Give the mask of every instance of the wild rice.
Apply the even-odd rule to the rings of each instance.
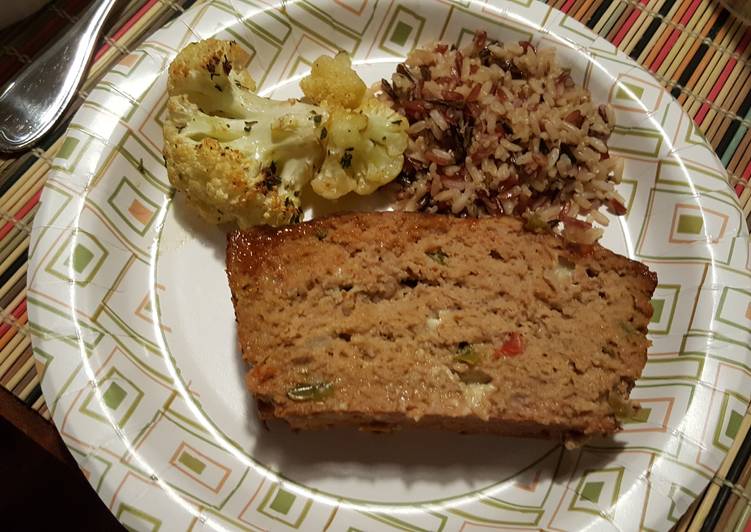
[[[405,209],[470,216],[509,214],[524,217],[533,229],[559,227],[567,238],[578,243],[593,243],[603,232],[591,223],[607,225],[608,219],[597,210],[604,206],[616,214],[625,214],[624,201],[614,188],[622,179],[623,161],[609,156],[607,142],[614,125],[614,112],[608,105],[593,105],[589,92],[575,84],[568,70],[556,64],[554,49],[536,49],[530,42],[502,43],[487,40],[485,32],[477,32],[471,45],[460,50],[446,42],[413,51],[388,82],[383,80],[383,97],[408,118],[410,141],[402,173],[400,197]]]

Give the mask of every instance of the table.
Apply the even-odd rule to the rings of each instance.
[[[119,59],[155,29],[194,2],[163,0],[122,0],[119,13],[111,20],[82,90],[63,121],[39,146],[17,157],[0,159],[0,385],[0,440],[4,445],[0,468],[14,495],[2,503],[13,510],[11,522],[30,529],[63,515],[74,528],[105,530],[121,528],[87,484],[53,427],[39,384],[40,378],[27,329],[26,290],[29,232],[50,164],[60,146],[66,124],[97,80]],[[648,69],[683,106],[712,145],[728,171],[728,179],[735,188],[747,218],[751,223],[751,189],[745,185],[751,177],[751,29],[719,6],[716,0],[548,0],[547,4],[561,10],[603,36]],[[706,490],[676,525],[675,530],[751,530],[751,431],[751,412],[747,412],[725,462]],[[0,84],[5,83],[71,23],[89,0],[57,0],[29,19],[0,32]],[[35,512],[31,501],[45,500],[60,511]],[[52,488],[64,483],[67,490]]]

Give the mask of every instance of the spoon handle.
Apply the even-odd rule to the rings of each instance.
[[[39,140],[59,119],[79,88],[103,25],[118,0],[96,0],[80,16],[79,20],[54,44],[0,90],[0,151],[10,152],[24,150]]]

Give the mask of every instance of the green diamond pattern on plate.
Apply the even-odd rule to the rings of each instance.
[[[68,159],[78,145],[80,141],[78,138],[72,137],[67,137],[64,141],[61,147],[56,156],[61,159]]]
[[[77,244],[74,250],[72,258],[73,266],[74,270],[79,273],[82,273],[89,264],[94,257],[94,253],[91,252],[87,247],[82,244]]]
[[[580,494],[581,498],[593,503],[597,504],[601,495],[604,484],[601,480],[596,482],[589,482],[585,484]]]
[[[715,317],[716,320],[734,329],[746,332],[751,332],[751,291],[737,289],[733,287],[725,287],[722,291],[717,311]]]
[[[160,530],[162,523],[159,519],[133,506],[126,504],[120,504],[115,514],[128,531],[143,531],[156,532]]]
[[[110,253],[93,234],[80,228],[76,234],[63,239],[62,235],[54,244],[58,248],[51,258],[46,258],[45,271],[59,280],[76,283],[81,286],[87,286],[97,274]]]
[[[666,335],[670,334],[680,298],[681,290],[681,286],[673,284],[659,284],[656,289],[652,301],[653,313],[649,327],[649,332],[654,335]]]
[[[380,41],[380,46],[383,51],[391,55],[400,57],[406,53],[415,46],[416,42],[420,39],[426,22],[426,18],[420,15],[418,11],[414,9],[411,2],[399,2],[393,13],[389,18],[388,26]]]
[[[125,425],[137,409],[144,396],[144,391],[118,369],[113,367],[98,377],[102,392],[101,403],[94,390],[90,390],[82,399],[80,406],[76,410],[88,418],[97,420],[102,423],[108,423],[113,422],[121,426]]]
[[[656,323],[661,322],[663,309],[664,309],[665,301],[664,299],[652,299],[651,302],[653,313],[651,320],[652,323]]]
[[[730,414],[726,429],[724,434],[729,438],[735,438],[740,428],[741,423],[743,419],[743,415],[735,410],[731,410]]]
[[[596,468],[582,468],[581,477],[575,485],[569,484],[574,492],[570,494],[569,511],[576,514],[580,513],[594,515],[601,515],[606,512],[610,512],[611,506],[617,503],[621,493],[626,469],[622,466],[615,466],[610,467]],[[593,455],[588,460],[598,460]]]
[[[748,407],[749,388],[731,390],[720,397],[720,401],[719,408],[715,408],[710,414],[711,422],[715,423],[713,443],[717,447],[726,451],[733,445],[733,438],[737,435],[743,420],[743,416]]]
[[[683,214],[679,216],[677,230],[678,233],[697,235],[701,232],[704,222],[703,218],[699,216]]]
[[[103,399],[108,408],[114,410],[118,408],[127,395],[127,392],[116,382],[112,381],[107,389],[103,395]]]
[[[642,407],[634,413],[634,415],[624,421],[624,424],[640,423],[644,423],[648,420],[652,410],[651,408]]]
[[[411,26],[402,21],[398,21],[396,26],[391,36],[390,40],[399,46],[404,46],[409,36],[413,29]]]
[[[637,99],[641,99],[644,93],[644,88],[634,84],[626,82],[622,82],[622,83]],[[632,100],[632,96],[622,87],[619,87],[616,94],[616,99],[627,100]]]
[[[282,514],[286,515],[289,511],[293,504],[296,498],[293,494],[286,491],[282,489],[279,489],[273,500],[270,505],[270,508]]]
[[[348,2],[287,2],[284,9],[252,0],[198,2],[128,56],[92,90],[58,151],[39,212],[28,273],[29,318],[37,361],[46,365],[41,382],[58,428],[92,483],[124,525],[135,530],[187,530],[201,525],[185,505],[228,530],[455,530],[475,528],[616,529],[667,529],[713,477],[739,430],[751,388],[751,323],[743,318],[751,303],[751,277],[747,268],[746,229],[733,192],[725,186],[725,172],[690,119],[649,74],[573,18],[533,0]],[[494,38],[555,47],[598,102],[610,101],[617,123],[609,142],[613,154],[624,158],[626,178],[619,189],[628,203],[629,215],[609,225],[609,247],[647,263],[659,276],[649,331],[653,343],[643,377],[636,384],[633,395],[646,406],[625,423],[616,445],[597,443],[567,453],[555,444],[523,465],[519,456],[529,449],[546,448],[544,442],[498,441],[512,459],[469,457],[499,469],[471,488],[427,463],[382,465],[378,442],[373,446],[373,461],[350,460],[346,483],[316,477],[329,449],[316,449],[324,459],[313,468],[275,439],[287,433],[265,433],[243,409],[252,405],[243,384],[240,358],[225,336],[216,339],[215,322],[234,324],[221,259],[225,234],[193,221],[173,198],[161,157],[166,69],[177,50],[198,36],[234,39],[252,58],[249,69],[261,89],[283,97],[295,94],[296,80],[319,54],[347,50],[373,81],[390,75],[396,63],[418,44],[440,39],[467,44],[478,27]],[[215,251],[211,264],[181,254],[185,248]],[[185,286],[185,279],[217,281],[219,285]],[[380,503],[405,509],[404,513],[377,512]],[[408,479],[412,468],[430,472],[415,482]],[[568,39],[592,52],[592,57],[565,43]],[[170,270],[169,254],[186,259]],[[177,306],[181,292],[197,300]],[[227,398],[248,402],[228,410]],[[267,465],[269,448],[275,449],[274,467]],[[199,329],[185,320],[211,325]],[[464,468],[462,454],[453,461]],[[141,464],[128,449],[137,449]]]
[[[207,465],[199,459],[185,451],[180,454],[178,461],[199,475],[203,472]]]
[[[623,127],[616,125],[609,140],[608,145],[613,152],[621,156],[638,156],[650,158],[658,158],[664,142],[664,138],[658,130],[651,128],[635,126],[627,127]]]
[[[308,519],[313,503],[312,499],[307,499],[291,492],[280,485],[276,485],[270,487],[257,509],[260,514],[274,521],[283,523],[287,526],[298,529],[306,520],[310,523]]]

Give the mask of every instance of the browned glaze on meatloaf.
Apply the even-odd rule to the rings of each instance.
[[[645,364],[649,342],[645,335],[652,312],[650,301],[657,278],[647,267],[596,245],[584,251],[571,248],[555,235],[526,232],[519,220],[510,217],[471,219],[409,213],[370,213],[333,216],[279,229],[261,228],[233,232],[228,238],[227,269],[243,356],[252,365],[246,383],[255,396],[262,419],[281,418],[298,430],[348,424],[371,430],[387,430],[412,425],[436,427],[458,431],[553,437],[571,441],[615,432],[620,427],[616,416],[628,402],[629,393]]]

